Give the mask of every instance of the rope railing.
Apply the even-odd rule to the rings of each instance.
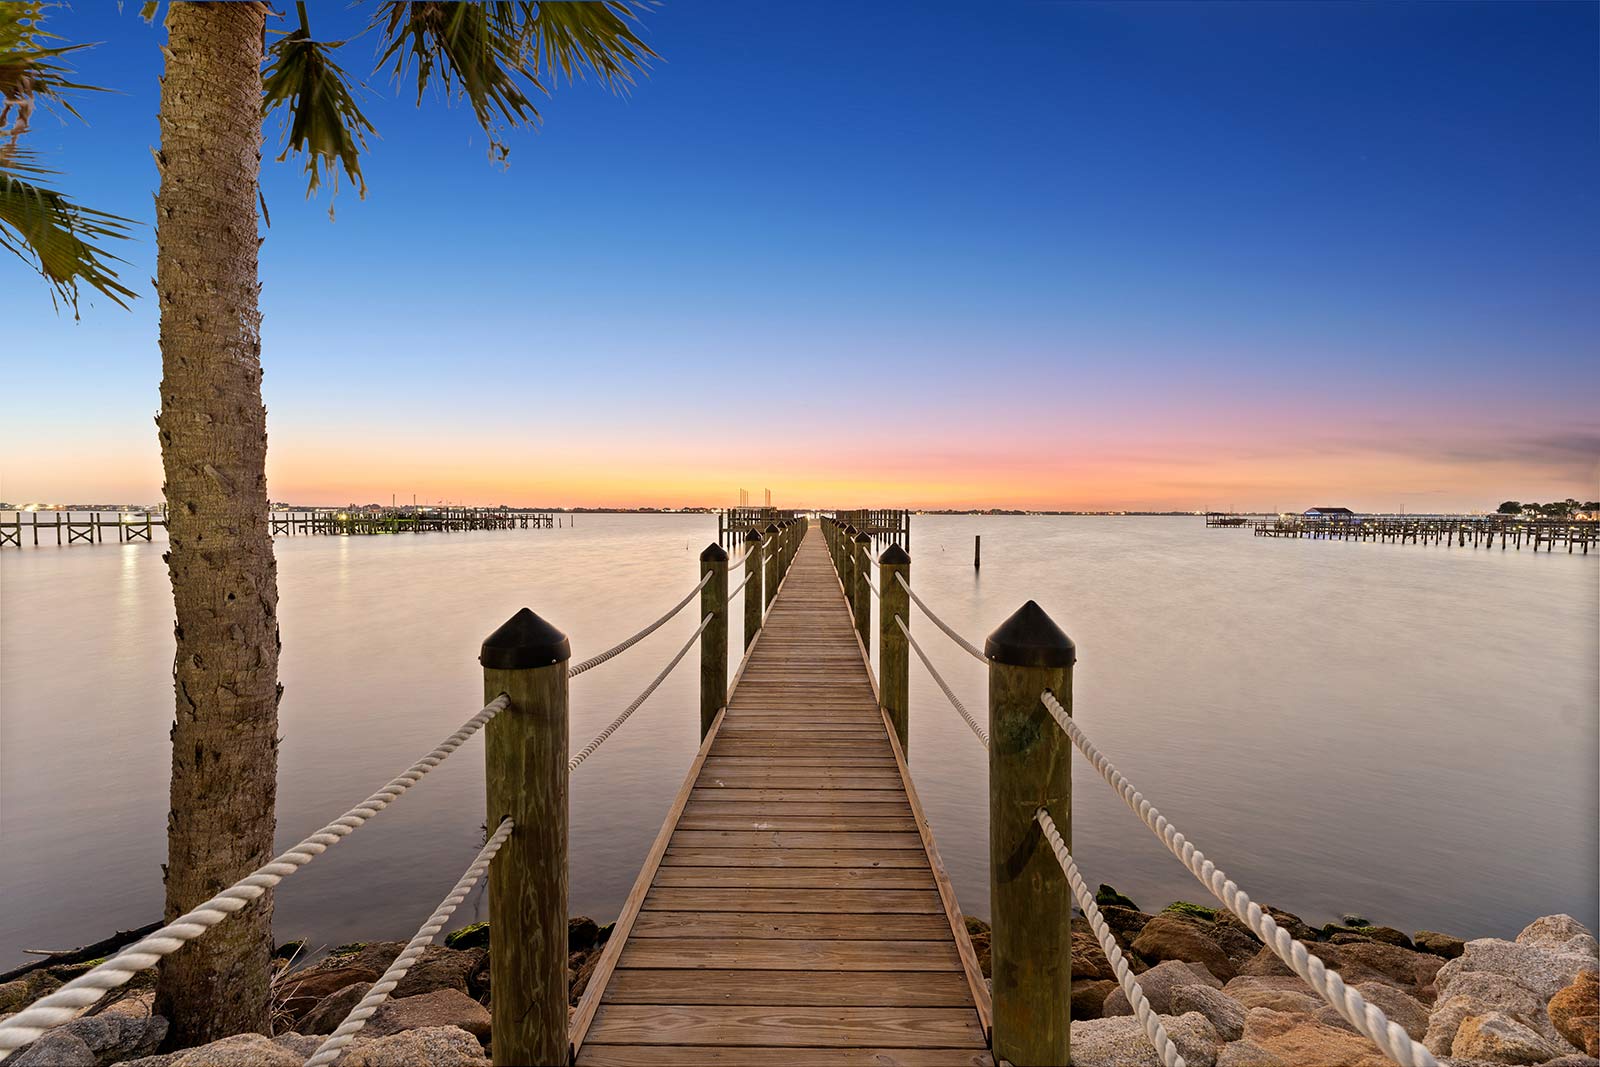
[[[984,729],[967,710],[964,705],[944,679],[934,667],[926,653],[911,634],[905,621],[900,615],[895,615],[894,620],[906,638],[910,647],[914,650],[945,695],[986,749],[989,744],[989,737]]]
[[[576,676],[603,664],[631,647],[655,631],[671,619],[689,603],[711,579],[712,573],[707,573],[687,595],[662,616],[641,630],[623,641],[599,654],[570,667],[568,671],[568,678]]]
[[[966,640],[932,611],[910,586],[902,573],[896,573],[895,578],[906,591],[911,599],[941,631],[971,656],[987,664],[987,658],[981,650]]]
[[[1185,1061],[1168,1035],[1157,1013],[1153,1011],[1138,982],[1134,977],[1113,935],[1107,926],[1094,898],[1089,892],[1065,843],[1048,811],[1041,807],[1035,814],[1035,820],[1040,826],[1068,882],[1072,892],[1113,970],[1117,981],[1165,1067],[1186,1067]]]
[[[665,679],[693,646],[714,616],[708,613],[689,639],[667,665],[631,703],[599,734],[583,749],[571,757],[568,763],[569,772],[574,770],[599,748],[645,701]]]
[[[733,597],[743,592],[745,589],[757,576],[756,572],[752,571],[743,582],[729,592],[727,598],[730,602]]]
[[[360,804],[208,900],[0,1023],[0,1060],[50,1029],[73,1019],[112,990],[124,985],[137,973],[147,969],[263,895],[381,812],[509,705],[509,698],[503,693],[490,702],[437,747]]]
[[[1205,887],[1323,999],[1362,1034],[1371,1039],[1386,1056],[1403,1067],[1437,1067],[1437,1061],[1423,1045],[1413,1040],[1399,1024],[1389,1021],[1382,1010],[1370,1004],[1300,942],[1283,929],[1170,823],[1087,738],[1052,693],[1047,691],[1040,696],[1045,707],[1074,744],[1125,803]]]
[[[500,824],[451,891],[391,964],[334,1031],[305,1062],[304,1067],[326,1067],[337,1059],[348,1044],[382,1005],[443,928],[457,908],[479,881],[514,827],[513,821],[508,816]]]

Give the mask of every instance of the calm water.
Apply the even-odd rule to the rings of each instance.
[[[1597,926],[1597,719],[1600,559],[1471,549],[1273,540],[1166,518],[914,517],[913,584],[953,624],[976,641],[1031,596],[1077,641],[1076,718],[1109,756],[1252,895],[1318,922],[1350,909],[1401,928],[1506,936],[1540,914],[1567,911]],[[393,537],[279,539],[284,695],[279,800],[280,843],[289,844],[353,804],[444,737],[481,706],[477,644],[513,611],[526,604],[569,632],[577,659],[611,644],[655,616],[697,581],[697,553],[716,533],[710,516],[580,516],[572,529]],[[22,948],[65,948],[160,917],[171,701],[171,604],[158,544],[42,547],[0,554],[0,967],[19,962]],[[372,824],[287,882],[277,895],[278,934],[323,944],[409,936],[471,860],[483,823],[481,741],[475,739]],[[573,779],[572,910],[614,918],[696,748],[697,678],[692,656]],[[912,663],[911,766],[965,910],[987,915],[984,754],[918,663]],[[1089,882],[1109,881],[1148,908],[1205,893],[1080,760],[1075,766],[1075,852]],[[687,612],[631,652],[573,682],[574,747],[600,729],[674,652],[693,625]],[[984,707],[984,671],[920,619],[919,637],[971,708]],[[984,569],[971,569],[973,535],[983,535]],[[458,915],[482,912],[481,892]]]

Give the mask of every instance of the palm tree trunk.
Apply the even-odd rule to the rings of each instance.
[[[169,921],[269,859],[274,839],[279,645],[275,564],[267,520],[265,412],[261,398],[256,207],[260,159],[264,3],[174,3],[169,8],[165,75],[161,83],[157,261],[162,366],[160,433],[170,536],[168,562],[176,609],[175,705],[165,913]],[[183,1047],[239,1032],[268,1030],[272,903],[270,893],[161,963],[156,1010],[171,1021],[168,1047]]]

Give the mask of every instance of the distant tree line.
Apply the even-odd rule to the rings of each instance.
[[[1533,502],[1505,501],[1498,506],[1497,513],[1505,515],[1521,516],[1531,518],[1567,518],[1576,513],[1593,513],[1600,510],[1600,502],[1589,502],[1581,503],[1575,499],[1569,498],[1565,500],[1542,504]]]

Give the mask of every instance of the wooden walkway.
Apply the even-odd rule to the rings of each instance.
[[[876,691],[818,527],[809,530],[738,677],[728,706],[706,738],[635,885],[572,1023],[579,1066],[773,1064],[795,1067],[846,1065],[993,1065],[987,1046],[988,995],[954,897],[897,744],[878,706]]]

